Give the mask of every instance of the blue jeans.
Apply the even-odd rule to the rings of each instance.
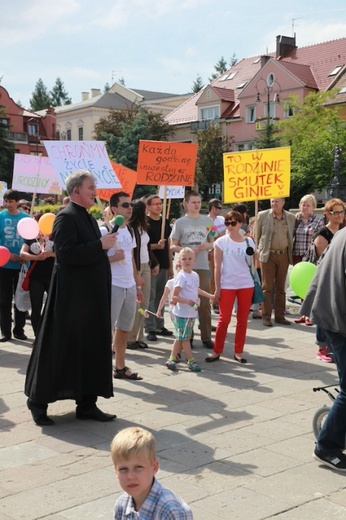
[[[317,449],[322,451],[330,455],[339,455],[345,449],[346,421],[346,337],[338,333],[327,330],[325,330],[328,342],[332,349],[338,373],[340,390],[323,425],[322,429],[318,437],[317,444]]]

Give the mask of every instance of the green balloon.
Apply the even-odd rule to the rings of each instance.
[[[317,267],[313,264],[309,262],[300,262],[294,266],[291,270],[289,275],[290,285],[292,289],[300,298],[304,299],[306,295],[311,282],[314,275]]]

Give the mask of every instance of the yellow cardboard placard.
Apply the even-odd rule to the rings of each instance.
[[[224,176],[224,202],[229,203],[287,197],[290,193],[290,147],[278,147],[280,148],[261,149],[238,152],[228,152],[223,154]]]

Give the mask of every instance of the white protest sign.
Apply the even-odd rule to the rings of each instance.
[[[109,189],[112,188],[121,188],[120,182],[111,165],[104,142],[96,141],[43,141],[52,165],[56,172],[58,180],[61,186],[65,188],[65,179],[76,170],[85,169],[91,172],[95,177],[97,181],[97,188]]]
[[[61,194],[62,190],[55,171],[50,162],[48,157],[22,154],[15,154],[12,188],[22,192],[45,194]]]
[[[173,186],[167,185],[166,188],[166,198],[169,199],[177,198],[180,199],[184,198],[185,192],[185,186]],[[161,185],[159,189],[159,191],[158,195],[160,198],[164,198],[164,190],[165,186]]]
[[[0,204],[3,204],[3,196],[5,192],[6,192],[8,188],[7,187],[7,183],[0,181]]]

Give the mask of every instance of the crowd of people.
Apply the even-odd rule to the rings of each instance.
[[[339,198],[326,202],[323,219],[315,214],[316,200],[311,193],[302,198],[296,215],[284,209],[285,199],[277,198],[270,199],[270,209],[259,211],[256,221],[249,219],[246,204],[236,204],[222,217],[222,201],[216,198],[209,200],[207,216],[201,212],[202,198],[197,191],[187,191],[183,203],[185,214],[171,223],[162,219],[162,201],[156,193],[133,201],[128,193],[121,191],[110,196],[108,215],[100,225],[88,212],[96,196],[95,178],[87,170],[73,172],[65,181],[68,197],[55,219],[52,235],[23,240],[17,231],[18,221],[31,215],[31,204],[27,201],[20,202],[19,193],[9,189],[4,196],[5,209],[0,212],[0,244],[10,249],[10,260],[0,268],[0,312],[1,342],[17,339],[28,340],[24,330],[27,315],[15,307],[12,327],[12,305],[22,263],[31,265],[30,287],[31,319],[35,339],[26,377],[25,388],[28,407],[36,424],[43,426],[54,424],[53,419],[47,415],[48,404],[61,399],[76,400],[76,418],[105,422],[115,419],[115,415],[102,412],[96,405],[99,395],[108,398],[113,395],[112,378],[140,381],[144,378],[126,364],[126,351],[146,349],[161,336],[170,337],[174,335],[167,326],[165,308],[167,302],[175,336],[172,340],[172,350],[165,364],[169,370],[176,370],[184,354],[189,371],[198,372],[202,369],[192,350],[195,321],[198,319],[202,345],[211,352],[204,360],[208,363],[218,361],[223,353],[230,321],[235,311],[234,361],[245,365],[248,359],[243,355],[249,315],[262,320],[263,327],[272,327],[273,323],[285,326],[293,324],[286,316],[286,296],[288,267],[303,261],[319,263],[345,219],[345,205]],[[296,323],[309,325],[316,323],[316,342],[319,346],[317,358],[330,363],[334,360],[333,338],[324,323],[315,319],[316,311],[312,311],[296,319]],[[260,273],[263,292],[262,308],[253,302],[255,270]],[[219,318],[213,339],[211,317],[212,309]],[[174,262],[177,273],[173,274]]]

